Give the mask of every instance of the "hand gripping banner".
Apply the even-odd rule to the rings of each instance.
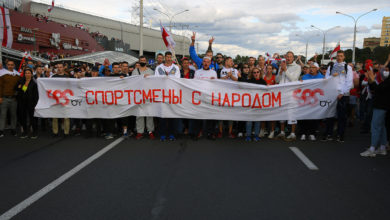
[[[182,118],[225,120],[254,121],[296,120],[329,118],[335,116],[337,103],[337,83],[335,78],[311,80],[280,85],[270,86],[220,80],[208,80],[182,79],[167,77],[152,77],[133,76],[128,78],[110,77],[104,77],[76,79],[54,78],[38,78],[39,101],[35,109],[35,116],[47,118],[117,118],[129,116],[149,116],[167,118]]]

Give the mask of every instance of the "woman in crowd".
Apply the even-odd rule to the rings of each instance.
[[[266,73],[263,79],[265,79],[264,80],[268,86],[277,84],[276,83],[276,75],[273,74],[273,70],[274,70],[273,66],[270,63],[266,68]],[[274,137],[275,125],[275,121],[272,121],[271,124],[271,130],[269,135],[268,138],[273,139]],[[266,131],[265,133],[266,122],[262,122],[261,124],[261,128],[259,136],[262,138],[263,136],[264,138]]]
[[[373,114],[371,124],[371,146],[365,151],[360,154],[361,156],[366,157],[375,157],[377,154],[382,155],[387,155],[387,151],[386,146],[388,144],[387,139],[387,133],[385,123],[386,116],[386,112],[390,110],[390,103],[388,100],[388,95],[390,92],[390,78],[387,76],[385,80],[378,84],[375,79],[376,77],[375,73],[371,70],[369,70],[366,75],[368,79],[369,84],[369,88],[373,91]]]
[[[23,77],[16,86],[17,93],[18,107],[19,119],[23,129],[22,136],[21,134],[20,138],[27,138],[31,127],[32,127],[32,131],[31,136],[32,140],[37,138],[37,118],[33,117],[35,107],[38,101],[38,92],[37,85],[33,79],[33,73],[32,69],[28,68],[24,70],[24,75]]]
[[[256,142],[260,140],[259,134],[260,130],[260,122],[258,121],[253,121],[255,122],[249,121],[247,121],[246,124],[246,141],[251,141],[252,139],[251,135],[252,133],[252,126],[254,126],[254,132],[255,130],[253,141],[257,141]],[[266,83],[263,78],[261,73],[261,69],[257,67],[254,67],[252,70],[250,78],[247,82],[250,83],[258,84],[262,85],[266,85]]]

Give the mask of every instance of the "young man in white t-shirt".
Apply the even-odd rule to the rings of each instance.
[[[233,60],[231,57],[227,57],[225,60],[224,66],[220,72],[220,79],[226,80],[237,81],[238,81],[238,70],[234,68],[233,69],[234,62],[233,64]],[[228,123],[228,132],[229,138],[235,138],[235,136],[232,131],[233,129],[233,121],[227,121]],[[218,122],[219,132],[217,136],[218,138],[222,138],[223,134],[223,121],[222,120]]]
[[[217,79],[217,74],[214,70],[210,69],[211,59],[211,58],[207,56],[203,58],[202,65],[202,69],[199,69],[195,72],[194,79],[200,79],[204,80],[211,79]],[[207,130],[206,129],[208,139],[215,140],[215,120],[207,120],[205,121]],[[203,123],[202,124],[203,120],[194,120],[194,129],[192,129],[194,133],[195,134],[190,134],[193,135],[195,139],[199,133]]]
[[[169,50],[165,54],[165,63],[160,64],[156,69],[155,72],[155,76],[164,77],[171,77],[180,78],[180,70],[178,66],[174,64],[173,63],[172,58],[172,54]],[[159,126],[160,140],[164,142],[167,138],[168,135],[169,140],[172,141],[176,140],[175,135],[175,129],[178,125],[179,121],[175,118],[160,118],[159,121]]]

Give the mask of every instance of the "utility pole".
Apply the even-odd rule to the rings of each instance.
[[[140,30],[139,32],[140,34],[139,45],[140,43],[139,48],[139,55],[142,56],[143,54],[143,0],[140,0]]]

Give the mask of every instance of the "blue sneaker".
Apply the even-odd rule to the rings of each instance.
[[[160,137],[160,141],[166,141],[166,136],[165,135],[161,135]]]
[[[253,140],[253,141],[257,142],[261,140],[261,138],[256,136]]]
[[[123,138],[128,139],[129,137],[127,132],[125,133],[123,133]]]
[[[249,136],[248,135],[245,139],[245,141],[250,142],[251,141],[251,137]]]
[[[175,135],[170,135],[169,138],[170,141],[175,141],[177,139],[173,136]]]

